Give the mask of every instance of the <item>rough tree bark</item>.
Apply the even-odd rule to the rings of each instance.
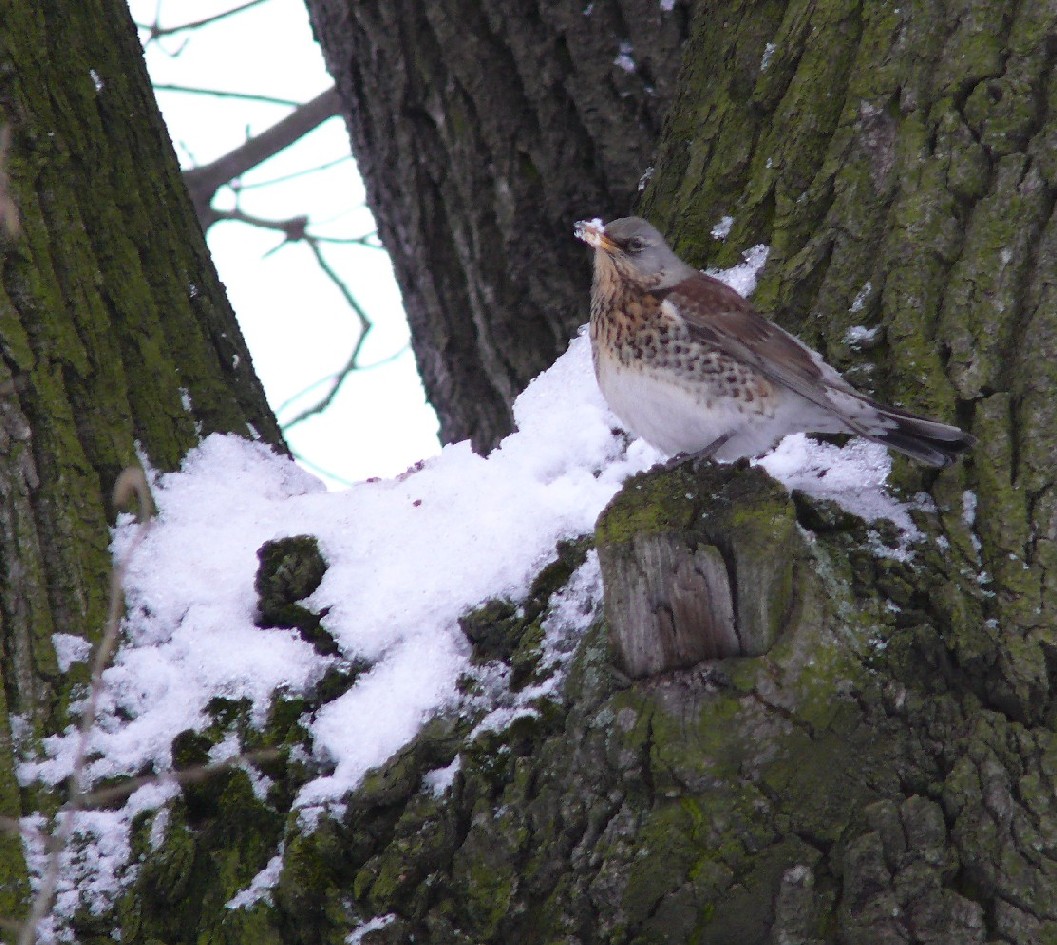
[[[248,432],[247,424],[269,443],[283,442],[210,259],[147,78],[137,35],[122,0],[25,2],[0,0],[0,124],[9,130],[5,195],[19,210],[18,230],[0,230],[0,507],[0,635],[3,647],[3,684],[0,697],[0,814],[16,818],[22,811],[14,775],[9,714],[21,719],[19,738],[34,739],[66,727],[72,695],[86,683],[83,666],[60,675],[51,636],[58,631],[97,640],[103,627],[108,595],[110,491],[119,472],[142,452],[159,469],[173,469],[199,436],[214,431]],[[24,910],[25,876],[18,837],[5,832],[0,842],[0,915],[10,919]]]
[[[650,164],[662,119],[673,94],[688,17],[688,1],[628,0],[582,4],[551,0],[516,3],[312,0],[307,7],[343,101],[354,149],[383,241],[391,255],[409,319],[418,366],[446,443],[470,438],[479,451],[492,447],[511,429],[511,404],[528,382],[559,355],[575,327],[586,320],[584,253],[569,235],[578,215],[622,215],[632,208],[639,181]]]
[[[277,699],[259,742],[291,751],[270,770],[278,789],[257,800],[245,772],[186,788],[156,849],[143,823],[133,845],[146,856],[115,917],[91,917],[100,941],[120,922],[124,942],[395,943],[708,943],[712,945],[1033,945],[1057,940],[1057,629],[1054,618],[1057,311],[1056,10],[1038,3],[720,0],[697,9],[662,137],[621,146],[644,128],[642,98],[624,97],[605,59],[629,37],[642,64],[679,36],[661,27],[654,50],[612,3],[566,9],[526,3],[516,11],[441,3],[422,7],[319,1],[314,16],[347,103],[387,242],[411,264],[400,278],[418,307],[420,359],[450,406],[445,433],[494,441],[517,377],[560,338],[561,313],[523,324],[524,298],[587,295],[587,261],[564,240],[568,221],[586,211],[622,212],[605,195],[632,196],[642,156],[657,149],[656,173],[641,206],[691,261],[729,263],[755,242],[773,247],[755,299],[873,393],[970,426],[981,442],[963,463],[938,473],[897,461],[895,481],[915,502],[920,539],[903,555],[904,534],[778,488],[761,471],[733,466],[653,472],[635,479],[604,512],[593,540],[604,563],[637,541],[666,549],[659,562],[690,548],[729,592],[725,626],[739,634],[751,620],[766,653],[631,681],[616,671],[603,619],[580,640],[564,690],[499,731],[464,716],[440,716],[350,795],[341,813],[307,828],[289,810],[303,753],[305,699]],[[30,562],[5,574],[5,698],[19,712],[48,703],[47,637],[56,621],[100,610],[91,589],[105,566],[101,480],[126,460],[135,433],[167,464],[194,435],[180,408],[180,385],[209,407],[207,427],[237,423],[238,410],[218,394],[225,366],[183,286],[213,284],[145,214],[149,192],[180,231],[193,225],[187,200],[174,196],[175,164],[157,167],[143,148],[166,154],[152,109],[147,143],[130,137],[123,116],[144,104],[94,90],[90,68],[119,92],[132,88],[102,31],[133,43],[100,9],[0,10],[26,45],[4,44],[0,102],[21,133],[14,170],[26,225],[5,257],[4,361],[30,385],[6,431],[5,560]],[[587,556],[590,538],[562,546],[524,601],[493,601],[463,620],[477,659],[508,661],[512,686],[532,686],[548,673],[541,630],[554,594]],[[283,870],[272,896],[243,911],[223,908],[250,861],[268,857],[285,819]],[[157,338],[129,359],[124,327],[166,305],[165,343],[186,342],[203,355],[178,364],[201,382],[178,379]],[[409,209],[379,165],[400,160],[423,207]],[[214,732],[174,742],[175,757],[206,758]],[[460,759],[450,789],[436,797],[423,776]],[[154,170],[145,192],[129,187],[131,154]],[[121,425],[75,408],[88,402],[120,406]],[[73,67],[44,95],[49,60]],[[577,29],[597,15],[610,25],[591,40]],[[127,380],[144,360],[156,368],[134,391]],[[724,243],[709,232],[727,214],[734,222]],[[14,812],[18,798],[8,770],[2,800]],[[139,285],[134,312],[122,306],[127,282]],[[62,571],[37,546],[84,568]],[[95,136],[103,113],[113,140]]]
[[[1057,940],[1056,555],[1055,263],[1057,259],[1057,10],[1035,2],[777,0],[700,5],[642,209],[691,261],[728,264],[755,242],[773,247],[755,300],[877,396],[969,426],[981,442],[966,462],[936,475],[896,461],[895,484],[931,496],[915,516],[925,537],[908,561],[882,550],[888,537],[821,503],[776,498],[766,483],[738,485],[801,529],[793,557],[797,600],[766,657],[713,662],[696,671],[630,685],[612,675],[602,638],[586,639],[563,706],[507,733],[459,747],[450,729],[433,729],[363,788],[343,825],[289,849],[280,907],[329,928],[325,905],[308,903],[297,878],[312,876],[330,890],[351,883],[359,913],[399,916],[371,941],[826,943],[1034,943]],[[636,26],[660,15],[653,4],[620,22],[617,4],[480,7],[310,1],[316,27],[349,110],[354,142],[413,317],[416,349],[448,438],[471,434],[484,446],[505,430],[504,404],[582,310],[587,268],[562,241],[571,218],[589,211],[619,212],[655,142],[643,139],[657,113],[612,92],[619,75],[586,50],[635,39],[635,57],[663,73],[680,30],[660,24],[655,56]],[[704,514],[738,469],[698,483],[677,472],[637,483],[655,497],[651,513],[626,489],[599,525],[602,546]],[[417,792],[419,774],[462,750],[463,766],[449,802],[434,804]],[[583,39],[584,24],[604,14],[607,32]],[[724,243],[709,234],[725,215],[735,218]],[[336,848],[352,851],[339,867],[328,862]]]

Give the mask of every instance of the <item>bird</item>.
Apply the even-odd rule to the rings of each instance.
[[[595,375],[607,404],[628,430],[670,457],[689,456],[727,462],[768,453],[786,434],[801,433],[856,435],[884,445],[930,467],[947,467],[976,440],[958,427],[883,404],[858,391],[812,349],[762,315],[734,289],[682,261],[648,221],[630,216],[603,225],[601,220],[579,221],[574,234],[595,249],[589,331]]]

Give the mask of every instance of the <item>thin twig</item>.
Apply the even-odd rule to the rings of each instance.
[[[342,367],[325,381],[329,381],[329,389],[315,404],[298,412],[294,417],[281,425],[281,429],[286,432],[296,425],[308,419],[325,411],[335,399],[347,377],[357,370],[356,360],[360,347],[361,336],[351,356]]]
[[[206,765],[193,766],[177,771],[164,772],[132,778],[114,785],[84,794],[81,800],[81,809],[90,809],[105,806],[120,798],[129,796],[141,787],[150,784],[164,785],[169,783],[180,785],[199,783],[218,773],[246,764],[253,764],[275,760],[282,754],[276,749],[260,749]]]
[[[159,20],[160,12],[160,5],[153,24],[136,24],[137,28],[149,32],[149,41],[173,35],[177,33],[196,29],[225,19],[267,2],[267,0],[250,0],[242,5],[220,13],[195,21],[191,21],[174,27],[161,27]]]
[[[313,406],[301,411],[283,426],[284,431],[327,409],[336,397],[345,379],[352,373],[357,370],[360,353],[373,326],[362,308],[349,289],[325,259],[319,246],[312,240],[306,240],[316,259],[319,266],[337,288],[357,317],[360,331],[352,352],[344,366],[336,372],[329,391]]]
[[[307,237],[307,228],[309,221],[307,214],[283,219],[274,219],[259,217],[244,211],[237,207],[229,209],[212,211],[217,222],[237,222],[264,229],[271,229],[283,233],[284,241],[264,254],[268,255],[287,243],[304,241]]]
[[[209,89],[172,84],[161,84],[155,83],[153,87],[155,91],[208,96],[258,102],[296,108],[301,105],[300,101],[260,94]]]
[[[340,101],[336,88],[331,87],[297,109],[277,123],[211,163],[185,171],[183,177],[190,193],[203,231],[207,231],[209,227],[217,218],[211,204],[218,189],[283,150],[330,118],[340,113]]]
[[[319,266],[337,288],[357,317],[361,333],[357,341],[350,361],[354,363],[358,361],[359,353],[373,326],[366,314],[348,287],[326,260],[315,239],[307,239],[306,241],[314,255]]]
[[[319,378],[298,392],[290,396],[276,408],[275,413],[280,415],[293,404],[322,386],[333,382],[339,377],[340,371]],[[358,364],[355,369],[359,373],[370,371],[394,362],[410,350],[410,343],[408,342],[395,351],[369,364]]]
[[[14,238],[20,231],[20,220],[18,208],[10,194],[10,182],[6,169],[8,152],[11,142],[10,130],[9,126],[5,125],[0,128],[0,235],[6,234],[8,238]]]
[[[240,182],[238,186],[239,191],[244,191],[266,187],[296,179],[316,173],[328,170],[338,165],[352,160],[351,153],[312,167],[292,172],[262,181],[255,181],[251,183]]]
[[[311,238],[319,243],[323,243],[331,245],[357,245],[369,249],[384,250],[384,248],[377,238],[377,234],[373,232],[360,237],[344,237],[346,238],[315,235]]]
[[[52,908],[56,892],[62,852],[72,835],[77,814],[83,809],[86,796],[87,760],[90,739],[103,687],[102,677],[116,648],[124,606],[123,582],[129,563],[148,532],[153,509],[149,486],[141,468],[129,467],[120,474],[114,488],[113,500],[115,507],[122,508],[135,498],[138,503],[138,529],[131,545],[123,559],[111,569],[108,613],[103,636],[96,650],[92,668],[90,692],[79,724],[78,737],[70,779],[70,798],[56,817],[57,826],[50,839],[47,865],[29,915],[21,927],[18,945],[35,945],[38,925]]]
[[[334,400],[348,376],[357,371],[376,367],[399,356],[403,350],[365,367],[360,365],[359,357],[373,325],[366,313],[349,288],[323,255],[320,244],[339,241],[308,234],[308,216],[300,216],[282,220],[271,220],[254,216],[236,207],[229,210],[213,211],[219,218],[277,230],[285,235],[283,241],[264,254],[270,255],[289,243],[298,242],[306,244],[312,252],[320,268],[337,289],[357,318],[359,333],[352,352],[344,365],[335,373],[314,383],[313,387],[329,383],[329,389],[316,403],[302,410],[281,426],[284,431],[326,410]],[[368,241],[373,233],[360,238],[340,241],[344,244],[356,244],[375,249]]]

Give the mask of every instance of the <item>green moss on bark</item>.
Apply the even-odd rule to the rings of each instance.
[[[85,666],[60,675],[51,638],[56,631],[98,640],[108,604],[110,492],[121,469],[137,463],[137,446],[161,469],[173,469],[201,434],[216,431],[247,432],[249,422],[267,442],[282,443],[204,243],[145,72],[140,45],[126,6],[117,0],[93,0],[87,3],[0,3],[0,124],[11,135],[5,178],[19,213],[19,231],[0,237],[0,384],[4,385],[0,445],[0,553],[6,565],[1,597],[5,709],[25,719],[25,745],[69,725],[68,706],[84,694]],[[17,915],[24,866],[16,843],[0,851],[5,916]],[[18,816],[38,803],[50,811],[56,801],[28,788],[21,799],[0,796],[5,816]],[[0,756],[0,784],[14,785],[10,739],[4,736]],[[100,935],[97,918],[79,917],[86,937]]]

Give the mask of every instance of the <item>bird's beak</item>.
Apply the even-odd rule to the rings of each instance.
[[[604,232],[604,224],[598,217],[591,220],[578,221],[574,227],[574,235],[592,247],[611,253],[618,249],[617,244],[610,239]]]

